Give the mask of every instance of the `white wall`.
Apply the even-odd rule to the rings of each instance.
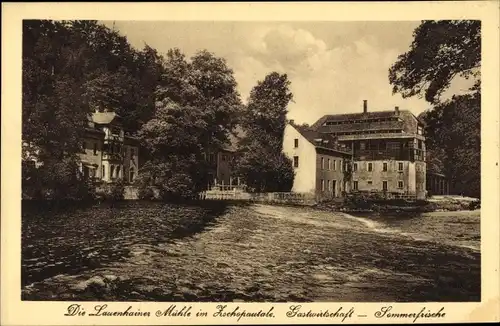
[[[288,124],[285,128],[283,142],[283,152],[293,161],[294,156],[299,156],[299,164],[298,168],[294,168],[295,172],[295,176],[292,191],[295,192],[315,192],[316,183],[316,151],[314,146],[310,143],[292,126]],[[298,139],[298,147],[294,148],[294,139]]]

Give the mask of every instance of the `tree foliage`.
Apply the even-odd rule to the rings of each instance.
[[[68,166],[78,166],[82,140],[87,126],[89,113],[98,110],[115,111],[124,118],[124,127],[132,134],[153,115],[154,109],[154,92],[163,72],[162,57],[153,49],[147,46],[141,52],[132,48],[125,37],[94,21],[69,21],[23,20],[22,123],[23,157],[32,156],[44,166],[36,171],[45,182],[44,191],[30,191],[44,196],[52,193],[56,196],[68,197],[71,191],[58,192],[55,188],[50,189],[49,185],[63,189],[78,188],[85,183],[82,179],[69,180],[66,176],[67,168],[54,168],[64,160]],[[65,180],[73,184],[63,185],[59,183]]]
[[[393,92],[402,94],[404,98],[419,95],[425,95],[425,99],[431,103],[437,103],[441,94],[449,87],[451,81],[457,76],[468,78],[472,76],[477,79],[473,89],[478,89],[481,57],[481,22],[473,20],[461,20],[457,21],[423,21],[413,34],[414,38],[409,51],[399,56],[396,62],[389,70],[389,79],[393,87]]]
[[[282,142],[286,121],[287,107],[293,96],[289,89],[290,83],[286,74],[281,75],[275,72],[269,74],[252,89],[247,107],[242,116],[241,123],[246,135],[242,143],[242,153],[236,164],[236,170],[245,180],[247,185],[255,191],[263,192],[290,191],[293,185],[294,173],[291,160],[282,153]]]
[[[208,180],[208,167],[203,154],[219,151],[228,140],[228,136],[235,126],[234,116],[240,110],[241,104],[232,70],[226,64],[224,60],[206,51],[197,52],[189,61],[177,48],[167,52],[165,63],[165,71],[156,92],[156,110],[152,118],[142,126],[139,134],[151,156],[151,158],[141,173],[151,183],[159,187],[161,197],[189,197],[204,187]]]
[[[440,104],[426,114],[425,119],[429,142],[428,165],[428,170],[445,173],[450,178],[451,190],[455,193],[476,197],[480,197],[481,159],[480,155],[481,151],[480,126],[481,117],[480,100],[480,93],[455,96],[450,100]]]
[[[389,71],[389,79],[395,92],[401,93],[403,97],[422,96],[434,106],[419,116],[426,125],[426,138],[428,171],[444,173],[450,178],[452,192],[476,197],[480,196],[480,127],[481,105],[480,73],[481,59],[481,21],[461,20],[459,21],[424,21],[414,32],[414,40],[409,51],[401,55]],[[440,96],[448,89],[452,80],[457,76],[474,79],[474,85],[470,89],[468,94],[457,95],[443,102]]]

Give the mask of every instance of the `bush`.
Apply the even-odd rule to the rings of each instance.
[[[156,199],[155,196],[154,191],[152,186],[145,184],[139,184],[138,187],[138,198],[142,200],[152,200]]]
[[[96,192],[96,197],[105,200],[119,201],[124,199],[124,195],[125,185],[123,180],[119,179],[114,182],[110,183],[104,183],[99,186]]]
[[[480,209],[481,208],[481,204],[480,200],[478,200],[470,202],[469,206],[468,204],[468,208],[469,210],[473,210]]]

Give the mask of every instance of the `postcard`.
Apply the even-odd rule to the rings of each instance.
[[[433,2],[225,3],[2,3],[2,226],[1,273],[2,325],[130,325],[442,323],[499,321],[499,61],[499,13],[496,1],[469,2],[437,1]]]

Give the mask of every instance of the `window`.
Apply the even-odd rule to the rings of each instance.
[[[339,162],[340,170],[342,173],[343,169],[343,165],[341,160]]]
[[[368,172],[372,172],[373,170],[373,164],[372,163],[368,163]]]
[[[325,190],[325,186],[324,179],[321,179],[321,190],[324,191]]]
[[[388,189],[388,182],[387,181],[383,181],[383,188],[382,186],[383,190],[383,191],[387,191]]]
[[[327,165],[328,170],[331,170],[331,161],[332,160],[328,159],[328,167]]]
[[[353,190],[358,190],[358,181],[353,181]]]
[[[97,143],[94,143],[93,146],[93,154],[96,155],[97,155]]]
[[[116,169],[116,178],[120,178],[120,166],[117,166]]]
[[[114,167],[112,164],[110,167],[110,178],[114,178]]]
[[[359,144],[360,146],[360,150],[365,150],[365,143],[364,142],[360,142]]]
[[[226,155],[222,155],[222,161],[226,161],[227,157]]]
[[[105,178],[105,166],[102,166],[102,178]]]
[[[367,183],[368,185],[372,185],[372,181],[370,180],[368,180]]]
[[[298,148],[298,142],[299,140],[298,139],[294,139],[294,148]]]
[[[131,158],[133,158],[135,154],[135,150],[132,148],[130,148],[130,154]]]
[[[135,176],[135,172],[133,167],[131,167],[129,173],[129,181],[132,182],[134,181]]]
[[[324,159],[325,158],[321,157],[321,169],[324,169]]]
[[[336,160],[333,160],[333,170],[336,171]]]
[[[358,164],[356,163],[354,163],[353,166],[353,171],[356,172],[358,168]]]
[[[402,162],[398,162],[398,171],[403,171],[403,163]]]
[[[215,160],[215,158],[214,154],[209,154],[209,159],[212,164]]]
[[[388,168],[388,165],[385,161],[383,164],[383,171],[386,172],[387,172]]]
[[[84,140],[82,143],[82,152],[85,153],[86,146],[86,142]]]
[[[398,181],[398,188],[401,189],[403,188],[403,181]]]
[[[327,188],[330,192],[331,190],[331,181],[329,180],[327,180]]]
[[[297,168],[299,167],[299,158],[298,156],[294,156],[293,159],[294,163],[294,167]]]

